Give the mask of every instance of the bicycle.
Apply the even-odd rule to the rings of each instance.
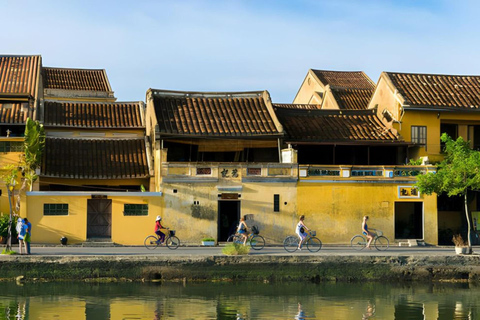
[[[258,234],[258,229],[252,227],[252,232],[247,236],[247,240],[245,241],[250,245],[252,249],[256,250],[260,250],[264,248],[265,244],[265,240],[263,237]],[[233,234],[227,240],[227,242],[233,241],[231,242],[238,244],[242,244],[244,243],[244,239],[242,235],[237,233]]]
[[[316,236],[316,231],[309,231],[305,240],[304,243],[307,247],[307,249],[311,252],[317,252],[321,249],[322,245],[322,242]],[[286,251],[291,253],[296,251],[298,249],[299,241],[300,241],[298,236],[289,236],[283,241],[284,248]]]
[[[389,241],[387,237],[383,236],[383,232],[380,230],[372,229],[369,231],[373,231],[375,235],[373,240],[372,240],[371,244],[373,244],[378,251],[384,251],[388,249],[389,247]],[[350,240],[351,245],[355,250],[359,251],[363,250],[366,246],[367,242],[366,236],[362,235],[364,234],[360,234],[352,237],[351,242]]]
[[[178,248],[180,244],[180,240],[175,235],[175,230],[166,229],[168,230],[168,235],[166,235],[166,237],[164,241],[165,244],[169,249],[174,250]],[[156,249],[160,244],[161,246],[160,238],[159,236],[155,234],[156,235],[150,235],[145,238],[144,243],[145,247],[150,250]]]

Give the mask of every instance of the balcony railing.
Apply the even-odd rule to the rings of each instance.
[[[415,180],[416,176],[436,171],[436,167],[432,166],[348,166],[326,165],[302,165],[286,163],[196,163],[164,162],[161,168],[161,176],[164,181],[191,181],[193,182],[229,180],[233,182],[248,181],[275,181],[280,180],[291,181],[295,181],[299,179],[340,180],[387,180],[391,179],[402,180]]]
[[[436,171],[436,167],[432,166],[345,166],[323,165],[299,165],[299,178],[302,179],[349,180],[373,180],[396,179],[415,180],[416,176]]]
[[[162,162],[161,173],[162,179],[166,181],[216,181],[221,180],[244,181],[258,181],[281,180],[287,180],[296,181],[298,178],[298,165],[289,163],[188,163]]]

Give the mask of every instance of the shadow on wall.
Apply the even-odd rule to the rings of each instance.
[[[58,229],[53,228],[43,225],[32,226],[33,233],[32,231],[32,239],[31,239],[33,244],[37,243],[46,243],[61,244],[60,239],[65,236],[68,240],[68,244],[72,244],[84,242],[86,240],[83,238],[81,238],[76,235],[72,233],[62,231]],[[55,240],[42,242],[40,241],[36,241],[35,236],[35,232],[41,232],[47,238],[52,238]],[[54,239],[57,238],[57,240]]]

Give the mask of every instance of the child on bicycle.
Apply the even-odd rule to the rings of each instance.
[[[165,239],[165,235],[162,231],[161,233],[161,229],[166,229],[166,228],[162,226],[161,221],[162,219],[159,214],[156,218],[155,227],[155,235],[156,233],[159,237],[160,244],[161,243],[163,243]]]
[[[368,230],[367,220],[370,218],[368,216],[364,216],[363,218],[362,227],[362,232],[367,238],[367,243],[366,248],[372,249],[370,247],[370,245],[371,243],[374,238],[374,234]]]
[[[298,247],[298,250],[301,250],[301,247],[307,236],[306,230],[307,231],[309,231],[309,229],[304,223],[305,216],[303,215],[301,215],[299,219],[299,221],[296,226],[296,233],[299,237],[300,239]]]
[[[237,229],[237,233],[243,237],[244,241],[243,245],[246,245],[246,242],[248,238],[247,231],[247,225],[246,225],[244,217],[241,217],[240,222]]]

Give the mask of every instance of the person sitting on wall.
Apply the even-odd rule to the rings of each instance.
[[[156,218],[155,227],[155,235],[156,233],[159,237],[160,244],[161,243],[163,243],[165,239],[165,235],[162,231],[161,233],[161,229],[166,229],[166,228],[162,226],[161,222],[162,218],[158,215]]]

